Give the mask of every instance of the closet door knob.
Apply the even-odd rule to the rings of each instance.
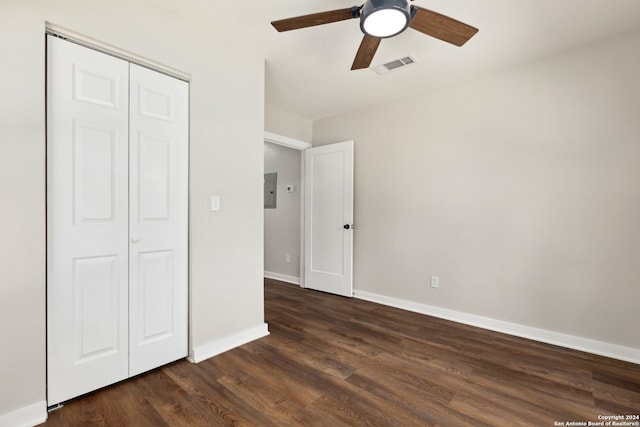
[[[140,241],[139,237],[135,236],[133,238],[132,236],[130,240],[131,242],[131,243],[135,244],[139,242]]]

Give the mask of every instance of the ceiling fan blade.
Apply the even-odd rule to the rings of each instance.
[[[368,68],[371,63],[379,45],[382,39],[378,38],[365,35],[360,45],[353,63],[351,70],[356,70],[366,68]]]
[[[272,26],[279,32],[287,31],[325,24],[356,18],[359,16],[360,7],[354,5],[354,7],[329,11],[317,13],[301,16],[279,20],[271,22]]]
[[[417,10],[411,21],[409,26],[415,30],[457,46],[462,46],[474,35],[478,32],[478,29],[449,17],[427,9],[422,8],[415,6],[411,6]]]

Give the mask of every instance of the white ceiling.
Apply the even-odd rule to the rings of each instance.
[[[181,3],[181,13],[189,13],[189,19],[211,26],[213,21],[220,29],[233,24],[239,44],[262,50],[266,59],[266,103],[273,106],[311,120],[476,78],[583,45],[640,28],[640,0],[416,0],[414,4],[439,12],[479,28],[479,32],[463,47],[453,46],[410,29],[395,37],[383,40],[371,66],[409,55],[415,56],[420,63],[381,76],[369,69],[351,71],[350,67],[362,38],[357,19],[278,34],[271,26],[269,21],[362,4],[363,0],[276,0],[214,1],[190,0],[191,7],[184,8],[184,1],[152,0],[162,5]]]

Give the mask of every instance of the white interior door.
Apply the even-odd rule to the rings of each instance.
[[[350,297],[353,293],[352,267],[353,259],[353,141],[339,143],[312,148],[305,150],[305,287]]]
[[[53,405],[186,356],[188,342],[188,84],[128,62],[49,36],[48,40],[47,103],[47,368],[48,405]]]
[[[130,375],[134,375],[186,356],[188,349],[187,323],[188,297],[188,239],[188,84],[184,82],[131,63],[130,76],[130,166],[130,302]]]
[[[86,392],[126,378],[128,374],[128,146],[128,78],[129,66],[127,62],[48,36],[47,108],[47,297],[48,319],[47,323],[48,403],[52,405]]]

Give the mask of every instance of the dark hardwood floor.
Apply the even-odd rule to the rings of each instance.
[[[589,354],[552,346],[362,301],[325,294],[265,279],[265,309],[271,335],[198,364],[180,361],[69,402],[62,408],[50,413],[46,426],[196,426],[237,425],[257,426],[318,425],[334,426],[347,425],[402,426],[423,425],[460,426],[552,426],[571,421],[598,422],[601,415],[640,415],[640,366]]]

